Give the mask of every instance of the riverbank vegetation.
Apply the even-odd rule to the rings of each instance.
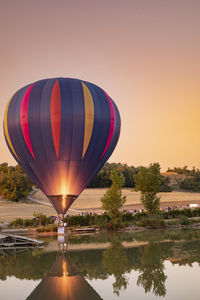
[[[165,211],[160,211],[160,198],[157,194],[162,189],[167,190],[169,186],[169,178],[161,176],[159,163],[150,164],[149,167],[142,167],[136,168],[125,165],[112,163],[112,164],[107,163],[97,175],[95,180],[99,178],[102,184],[111,186],[102,198],[102,209],[106,212],[102,215],[90,214],[82,216],[67,216],[64,221],[66,222],[68,227],[91,226],[99,228],[105,228],[109,229],[124,228],[130,226],[136,226],[148,228],[163,228],[174,225],[189,226],[199,222],[199,220],[192,220],[191,218],[200,218],[200,209],[177,209]],[[32,183],[19,166],[12,167],[5,163],[0,165],[0,194],[4,197],[13,201],[17,201],[22,198],[26,198],[32,187]],[[24,220],[19,218],[11,222],[9,226],[18,228],[31,227],[41,228],[41,231],[56,231],[56,227],[53,219],[42,214],[38,215],[34,215],[34,218]],[[121,191],[123,186],[131,186],[137,191],[141,191],[141,202],[143,203],[145,211],[139,212],[122,212],[122,207],[126,200]],[[195,169],[191,171],[185,167],[177,171],[184,173],[187,177],[178,184],[188,190],[192,189],[197,191],[200,186],[200,171]],[[169,172],[176,171],[170,169]]]
[[[39,227],[46,226],[52,224],[54,224],[54,219],[45,215],[41,213],[34,213],[34,214],[33,218],[26,219],[18,218],[9,223],[9,227],[17,228],[34,227]]]
[[[200,223],[200,208],[192,209],[187,208],[182,210],[159,211],[157,215],[153,216],[149,216],[146,212],[139,212],[134,214],[127,212],[122,213],[122,223],[121,228],[129,228],[143,227],[151,229],[158,228],[177,227],[177,225],[188,226],[198,224]],[[84,226],[93,227],[101,229],[106,229],[111,230],[113,226],[110,226],[111,220],[110,216],[105,213],[101,215],[89,215],[79,216],[81,215],[68,216],[63,220],[67,224],[68,228],[74,228]],[[24,219],[18,218],[9,224],[9,228],[38,228],[40,232],[45,231],[56,231],[56,227],[52,218],[42,215],[41,219],[35,217],[31,219]]]

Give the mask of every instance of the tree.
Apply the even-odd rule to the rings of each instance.
[[[115,169],[111,171],[111,173],[110,178],[112,182],[111,186],[106,193],[101,199],[103,209],[106,210],[111,219],[111,223],[113,228],[119,227],[121,225],[122,221],[121,213],[119,209],[122,207],[126,200],[126,196],[122,196],[122,192],[121,188],[122,188],[124,182],[124,178],[122,174],[119,175]]]
[[[161,179],[160,190],[158,191],[163,192],[172,192],[172,187],[170,185],[170,179],[169,177],[161,176]]]
[[[195,192],[199,192],[200,190],[200,172],[194,172],[196,173],[192,176],[188,177],[183,180],[178,182],[180,188],[186,190],[192,191]]]
[[[162,177],[160,173],[160,167],[159,163],[153,163],[155,164],[150,164],[148,168],[142,167],[140,168],[138,173],[134,176],[134,181],[135,179],[136,186],[135,190],[141,192],[141,201],[149,214],[152,215],[156,213],[158,211],[160,203],[160,197],[157,196],[157,194],[160,190],[161,180],[162,182]]]
[[[26,197],[31,190],[32,188],[32,183],[31,181],[23,171],[20,166],[8,166],[7,162],[2,164],[0,166],[0,195],[4,197],[9,200],[16,201],[17,201]]]

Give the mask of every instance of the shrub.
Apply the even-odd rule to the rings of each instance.
[[[42,215],[40,219],[38,218],[27,219],[23,220],[22,218],[18,218],[10,223],[9,226],[10,227],[36,227],[40,225],[40,224],[44,226],[53,223],[53,220],[51,218],[47,217],[44,215]]]
[[[39,232],[44,232],[44,227],[40,227],[37,229],[37,232],[41,233]]]
[[[55,224],[52,225],[52,230],[53,232],[57,232],[58,226]]]
[[[152,229],[163,228],[167,227],[166,226],[166,225],[163,219],[159,216],[155,216],[153,217],[146,217],[142,219],[138,222],[138,226],[140,226]]]
[[[106,225],[106,229],[109,230],[109,231],[114,229],[113,226],[114,225],[110,222],[109,221]]]
[[[167,222],[167,225],[171,226],[178,225],[180,223],[176,220],[169,220],[171,221]]]
[[[51,226],[50,225],[46,225],[45,227],[44,225],[44,231],[47,232],[51,232],[52,230]]]
[[[97,225],[100,227],[104,227],[110,220],[109,216],[105,214],[101,215],[95,215],[77,216],[68,216],[64,219],[64,223],[65,221],[69,227],[78,226],[92,226]]]
[[[132,222],[133,220],[133,214],[128,212],[127,212],[123,214],[122,216],[122,220],[123,224],[125,222]]]
[[[24,221],[24,225],[25,227],[29,227],[33,224],[31,224],[31,219],[25,219]]]
[[[57,232],[57,228],[58,228],[56,224],[49,224],[51,225],[42,226],[37,229],[38,232]]]
[[[189,225],[190,223],[187,217],[183,216],[181,216],[180,220],[180,224],[183,225]]]
[[[193,176],[188,177],[184,179],[184,180],[179,183],[179,187],[182,189],[191,191],[195,192],[199,192],[200,190],[200,174],[199,172],[195,172],[193,175]]]
[[[23,219],[19,218],[15,219],[17,220],[12,221],[9,225],[9,227],[22,227],[23,225]]]
[[[200,208],[191,209],[189,208],[185,208],[181,210],[175,209],[177,210],[171,210],[166,212],[160,213],[163,214],[165,219],[178,218],[181,216],[185,216],[189,218],[194,217],[200,217]]]

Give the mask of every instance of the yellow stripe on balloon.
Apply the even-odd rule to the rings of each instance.
[[[85,110],[85,122],[84,139],[83,150],[82,154],[82,158],[83,158],[87,150],[91,137],[93,129],[94,119],[94,105],[92,96],[87,86],[82,82],[83,92],[84,96]]]
[[[12,145],[12,142],[11,142],[8,130],[7,119],[8,110],[10,103],[12,99],[13,98],[11,98],[6,107],[5,113],[4,116],[4,130],[7,141],[12,151],[16,158],[20,161],[20,160],[17,155]]]

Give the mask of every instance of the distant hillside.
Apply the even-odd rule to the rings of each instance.
[[[190,177],[192,177],[184,174],[179,174],[176,172],[164,172],[160,174],[162,174],[162,176],[169,178],[170,181],[169,184],[172,188],[173,190],[177,190],[180,189],[178,183],[179,182],[183,181],[185,178]]]

